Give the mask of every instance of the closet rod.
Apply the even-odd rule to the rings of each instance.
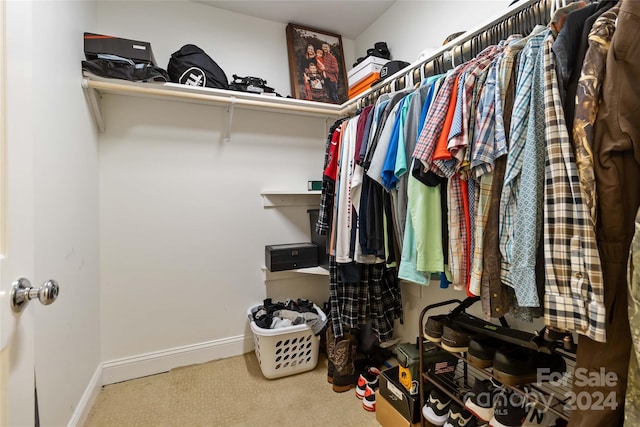
[[[527,9],[536,7],[549,16],[554,0],[527,0],[513,5],[503,14],[490,20],[474,29],[468,31],[438,49],[425,59],[415,62],[406,68],[392,75],[381,87],[375,89],[369,89],[355,98],[344,103],[341,112],[345,114],[352,113],[361,107],[373,104],[379,95],[394,91],[400,82],[403,88],[413,84],[416,75],[420,76],[421,68],[431,66],[431,70],[435,70],[437,59],[443,64],[448,53],[453,52],[459,47],[466,50],[460,51],[461,56],[477,47],[470,44],[465,46],[468,42],[472,42],[480,36],[484,38],[484,42],[491,42],[491,36],[496,36],[498,27],[504,29],[515,25],[517,19],[521,19],[531,25],[530,16],[517,16],[521,13],[525,15]],[[480,50],[489,45],[485,43]],[[539,23],[535,23],[545,25],[548,23]]]

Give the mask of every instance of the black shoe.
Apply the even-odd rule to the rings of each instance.
[[[468,352],[468,359],[470,364],[475,367],[481,369],[487,368],[493,365],[493,361],[497,349],[504,344],[504,343],[496,339],[479,335],[470,340]]]
[[[442,392],[434,388],[431,392],[425,404],[422,409],[422,413],[425,419],[435,426],[442,426],[448,418],[449,411],[449,407],[451,403],[451,398]]]
[[[433,342],[440,342],[442,337],[443,331],[443,324],[448,321],[446,315],[436,315],[428,317],[427,321],[424,328],[425,338]]]
[[[527,401],[526,397],[517,393],[510,391],[505,391],[498,396],[494,413],[492,418],[488,424],[492,427],[519,427],[523,425],[527,414]]]
[[[537,379],[536,363],[533,351],[519,346],[505,346],[498,349],[495,354],[493,366],[493,376],[502,383],[514,386],[535,382]]]
[[[475,418],[473,414],[456,403],[452,403],[449,411],[447,419],[443,427],[476,427],[477,423]]]
[[[450,352],[458,353],[462,352],[466,352],[468,350],[471,338],[470,334],[461,329],[458,329],[452,326],[444,324],[443,327],[443,331],[441,341],[442,348]]]
[[[561,373],[566,371],[566,364],[563,357],[557,353],[549,354],[534,351],[516,346],[512,347],[502,347],[497,350],[494,358],[493,373],[494,377],[499,381],[506,384],[514,386],[536,382],[538,381],[539,374],[549,377],[551,373]]]
[[[543,333],[543,338],[546,342],[553,343],[561,343],[565,351],[575,352],[576,348],[576,345],[573,338],[573,334],[569,331],[563,331],[553,328],[546,326]]]
[[[491,420],[494,414],[494,408],[497,396],[504,389],[498,387],[490,380],[481,380],[477,379],[473,384],[472,391],[465,396],[466,398],[464,401],[466,410],[467,409],[478,418],[484,422]]]

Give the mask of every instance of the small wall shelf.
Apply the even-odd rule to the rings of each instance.
[[[260,193],[263,199],[263,208],[292,206],[319,206],[321,191],[319,190],[306,191],[268,190]]]
[[[281,280],[285,279],[298,278],[300,274],[306,274],[324,276],[329,276],[329,271],[321,267],[313,267],[282,271],[272,272],[265,266],[262,267],[263,277],[265,282],[275,280]]]

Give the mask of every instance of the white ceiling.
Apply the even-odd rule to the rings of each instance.
[[[281,23],[294,23],[338,34],[349,39],[354,39],[360,34],[393,4],[396,0],[362,0],[332,1],[300,0],[296,1],[236,0],[191,0],[193,1],[226,10]]]

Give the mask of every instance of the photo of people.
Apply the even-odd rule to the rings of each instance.
[[[347,98],[347,82],[341,36],[299,26],[290,23],[287,27],[287,38],[293,98],[312,101],[342,104]]]

